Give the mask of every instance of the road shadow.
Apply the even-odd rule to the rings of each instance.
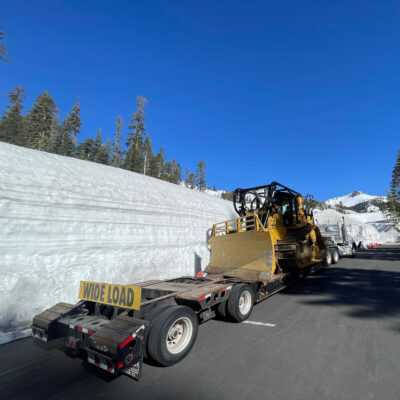
[[[399,261],[399,271],[400,269],[400,246],[392,246],[390,247],[379,247],[375,249],[364,250],[357,252],[356,257],[360,259],[371,260],[394,261]]]
[[[352,269],[340,267],[332,266],[319,273],[302,280],[281,292],[284,295],[292,296],[304,295],[303,304],[319,306],[321,305],[330,306],[349,306],[342,311],[350,317],[364,319],[391,319],[393,323],[393,329],[400,332],[400,262],[399,265],[399,271],[390,271],[384,270],[356,268]]]

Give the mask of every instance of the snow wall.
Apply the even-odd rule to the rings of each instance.
[[[345,217],[346,230],[348,237],[348,239],[352,239],[356,242],[363,241],[367,244],[377,243],[383,243],[381,236],[377,229],[372,225],[365,223],[361,222],[355,218],[355,214],[342,214],[335,210],[331,209],[324,210],[314,210],[314,219],[317,224],[342,223],[342,217]]]
[[[236,217],[231,202],[186,188],[125,170],[0,143],[0,333],[23,330],[30,324],[33,315],[61,301],[76,303],[80,280],[85,280],[125,284],[152,279],[170,278],[182,275],[193,275],[208,264],[210,254],[207,242],[212,224]]]

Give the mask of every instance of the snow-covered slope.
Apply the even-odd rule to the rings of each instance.
[[[336,197],[325,201],[325,204],[335,207],[341,203],[345,207],[353,207],[361,203],[370,202],[374,200],[385,202],[386,198],[383,196],[375,196],[366,194],[359,191],[355,191],[344,196]]]
[[[209,262],[207,239],[212,224],[235,217],[235,213],[230,202],[202,193],[124,170],[6,144],[0,142],[0,332],[9,332],[26,328],[34,314],[60,301],[76,303],[80,280],[102,281],[125,284],[148,279],[173,277],[185,274],[193,274]]]

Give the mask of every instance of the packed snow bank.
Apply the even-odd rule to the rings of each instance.
[[[0,269],[0,332],[20,331],[26,328],[34,314],[60,301],[76,303],[79,281],[86,280],[125,284],[156,278],[167,278],[194,273],[207,265],[210,256],[207,240],[212,223],[236,217],[231,203],[222,199],[128,171],[6,144],[0,143]]]
[[[354,218],[354,214],[342,214],[335,210],[331,209],[324,210],[314,210],[314,214],[315,220],[317,224],[342,223],[343,219],[341,218],[345,217],[345,221],[346,231],[349,239],[351,239],[357,242],[362,241],[368,244],[377,242],[382,243],[383,242],[380,234],[375,227],[369,224],[364,223]]]

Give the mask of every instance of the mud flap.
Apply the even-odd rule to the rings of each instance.
[[[137,363],[132,366],[128,369],[123,372],[126,375],[136,380],[140,380],[142,372],[143,362],[143,356],[142,356]]]

